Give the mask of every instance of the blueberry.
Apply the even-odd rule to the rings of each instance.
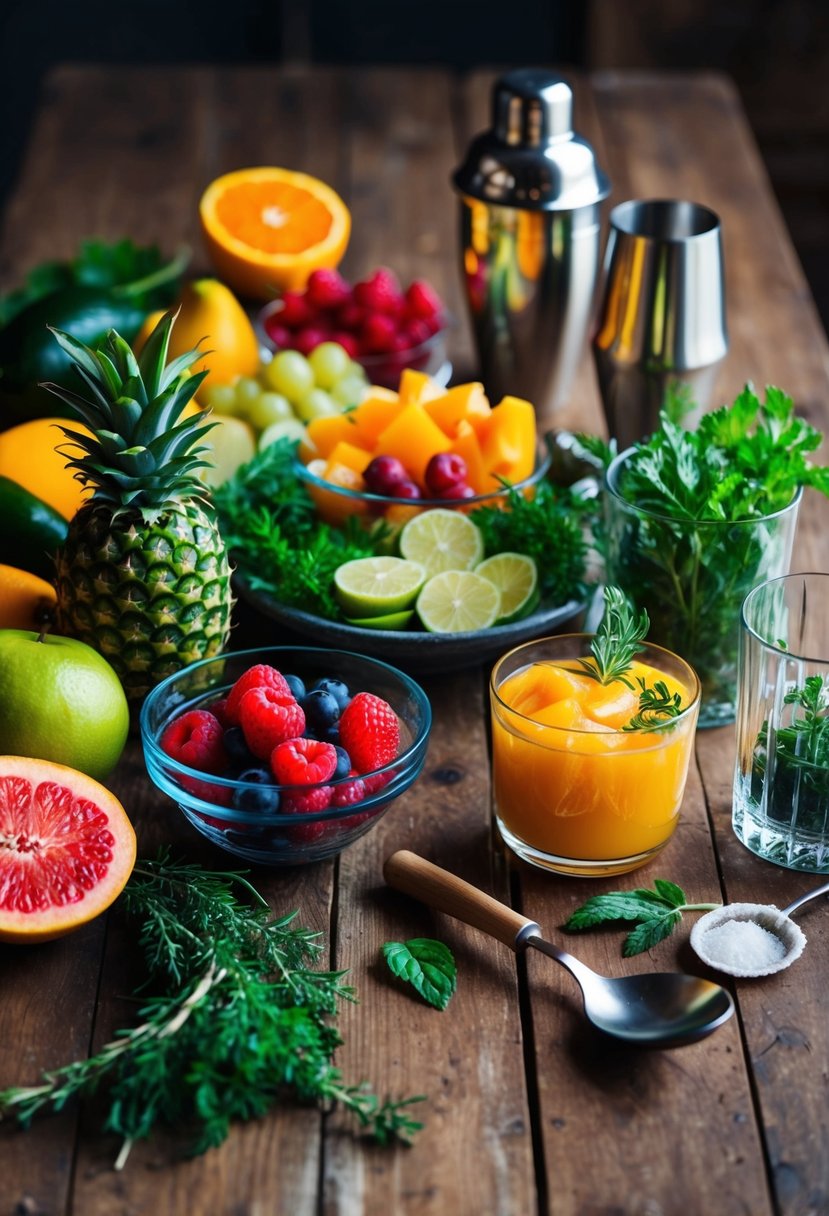
[[[250,750],[245,739],[242,729],[237,726],[232,726],[225,729],[223,736],[223,744],[228,757],[232,764],[237,767],[250,767],[256,765],[256,758]]]
[[[248,784],[249,788],[236,790],[233,797],[233,804],[236,809],[254,813],[272,813],[278,811],[280,800],[278,791],[273,788],[273,775],[266,769],[258,767],[247,769],[240,774],[239,780]]]
[[[337,755],[337,766],[332,776],[332,780],[343,778],[347,776],[353,767],[349,753],[341,746],[335,744]]]
[[[299,702],[306,696],[306,687],[304,682],[300,677],[293,674],[284,674],[284,678],[294,698]]]
[[[335,696],[331,692],[318,688],[309,692],[302,701],[301,705],[306,717],[306,723],[312,729],[318,731],[327,729],[338,721],[340,713],[340,706]]]
[[[323,677],[316,682],[313,687],[313,691],[324,691],[330,693],[336,700],[339,706],[340,714],[347,706],[351,699],[351,694],[349,688],[342,680],[332,677]]]

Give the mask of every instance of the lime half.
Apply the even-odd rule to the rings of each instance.
[[[500,615],[501,595],[494,583],[474,572],[453,570],[439,573],[428,580],[417,598],[416,611],[425,629],[437,633],[453,633],[482,630],[491,627]]]
[[[434,508],[423,512],[408,521],[400,533],[399,546],[402,557],[422,564],[428,577],[447,571],[471,571],[483,557],[483,538],[479,528],[463,512],[440,508]]]
[[[497,586],[501,594],[501,603],[499,622],[516,619],[525,614],[533,604],[537,602],[538,572],[534,559],[526,555],[513,552],[503,552],[486,559],[475,567],[475,573],[490,580]]]
[[[423,567],[417,563],[393,556],[377,556],[356,559],[342,564],[334,573],[335,594],[345,616],[353,621],[388,616],[411,608],[424,582],[425,574]]]
[[[413,609],[376,617],[360,618],[346,618],[346,622],[352,626],[363,628],[369,628],[377,630],[386,630],[397,631],[405,629],[414,615]]]

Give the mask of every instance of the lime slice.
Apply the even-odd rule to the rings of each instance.
[[[418,563],[393,556],[378,556],[357,559],[344,563],[335,570],[334,579],[336,596],[345,616],[353,620],[386,616],[406,610],[412,606],[424,582],[425,572]]]
[[[424,568],[428,577],[447,571],[471,571],[483,557],[483,538],[479,529],[463,512],[440,508],[434,508],[423,512],[408,521],[400,533],[399,547],[403,557],[420,563]]]
[[[475,573],[490,580],[501,592],[501,605],[498,623],[515,619],[524,614],[529,607],[537,598],[538,571],[534,559],[526,555],[513,552],[503,552],[486,559],[475,567]]]
[[[500,613],[501,596],[498,588],[489,580],[469,571],[445,571],[434,576],[427,581],[417,599],[416,611],[425,629],[430,632],[451,633],[481,630],[493,626]]]
[[[347,623],[355,627],[398,631],[406,628],[414,614],[413,610],[407,610],[382,616],[358,619],[346,618]]]
[[[260,434],[258,446],[260,451],[281,439],[297,440],[301,442],[306,436],[306,429],[303,423],[297,418],[287,418],[272,423]]]

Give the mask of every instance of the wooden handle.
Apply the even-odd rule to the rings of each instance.
[[[532,921],[456,876],[408,850],[400,850],[388,857],[384,865],[384,877],[390,886],[474,927],[514,949],[517,933]]]

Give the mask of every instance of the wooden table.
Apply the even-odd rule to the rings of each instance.
[[[740,1015],[703,1043],[666,1053],[635,1053],[599,1039],[585,1024],[573,980],[539,956],[517,962],[506,948],[383,887],[381,863],[393,849],[408,846],[518,906],[555,936],[570,911],[588,895],[620,884],[560,879],[506,865],[491,838],[484,672],[428,680],[436,720],[424,774],[375,830],[335,861],[297,872],[256,872],[254,878],[277,911],[298,908],[302,922],[326,932],[331,966],[349,968],[361,1004],[342,1009],[339,1064],[348,1079],[367,1079],[380,1093],[425,1095],[423,1129],[412,1148],[378,1148],[349,1134],[340,1116],[289,1107],[233,1133],[223,1147],[195,1160],[177,1161],[167,1136],[136,1146],[123,1173],[111,1170],[119,1145],[99,1132],[95,1107],[43,1120],[23,1135],[5,1127],[0,1138],[0,1189],[4,1212],[344,1214],[577,1214],[791,1214],[829,1212],[829,1129],[826,1080],[829,1049],[829,926],[819,904],[800,915],[810,944],[796,967],[768,980],[734,984]],[[488,122],[489,75],[458,82],[438,71],[63,67],[48,80],[22,174],[7,211],[2,240],[2,286],[11,288],[40,259],[69,255],[86,235],[198,247],[196,208],[201,189],[217,174],[239,166],[273,163],[311,171],[336,187],[353,208],[354,230],[344,269],[352,277],[385,262],[402,275],[430,277],[461,318],[450,172],[471,134]],[[718,394],[730,400],[746,379],[784,386],[813,423],[829,428],[829,349],[734,91],[720,77],[603,74],[577,82],[577,126],[593,143],[614,184],[613,198],[682,196],[711,205],[723,218],[731,347]],[[0,1085],[34,1082],[41,1070],[82,1056],[130,1021],[130,931],[117,912],[60,942],[0,951]],[[700,733],[679,830],[660,860],[640,877],[670,876],[695,900],[757,899],[784,904],[813,885],[812,879],[761,863],[735,842],[730,825],[733,731]],[[378,965],[381,942],[418,935],[439,937],[453,948],[459,967],[459,991],[442,1014],[395,988]],[[146,779],[138,745],[131,744],[112,781],[136,824],[143,853],[169,841],[174,851],[226,869],[228,857],[205,849]],[[576,943],[580,956],[605,974],[694,967],[686,927],[647,955],[623,962],[618,933],[586,935]],[[795,568],[828,568],[827,505],[811,494],[804,505]],[[562,423],[599,431],[602,423],[592,370],[586,357]],[[462,321],[451,337],[458,380],[472,372],[470,336]],[[242,611],[236,638],[280,636],[267,622]],[[210,271],[200,251],[193,270]]]

